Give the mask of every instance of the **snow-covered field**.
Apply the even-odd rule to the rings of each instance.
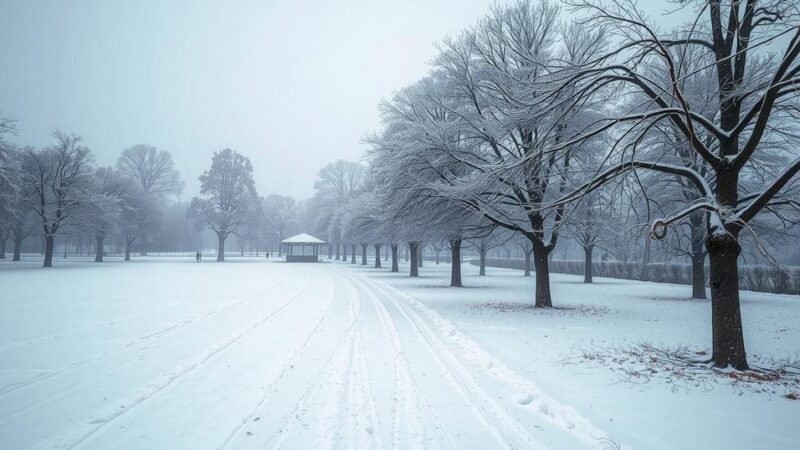
[[[180,258],[142,258],[130,263],[61,261],[51,271],[38,268],[38,261],[0,264],[0,447],[5,448],[187,448],[612,448],[616,442],[624,449],[721,448],[795,448],[800,440],[800,402],[782,398],[783,392],[755,392],[715,379],[677,383],[655,376],[648,382],[632,382],[611,365],[579,357],[586,352],[634,346],[642,342],[701,351],[710,345],[709,303],[687,300],[688,287],[605,279],[587,287],[575,276],[553,275],[553,301],[568,308],[545,311],[527,309],[533,282],[514,271],[490,268],[488,277],[471,276],[478,268],[465,265],[465,289],[447,288],[449,266],[426,263],[419,280],[377,269],[341,264],[287,264],[237,258],[223,264]],[[800,353],[800,298],[744,292],[743,311],[750,354],[784,359]]]

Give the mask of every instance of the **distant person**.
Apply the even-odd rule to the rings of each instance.
[[[196,253],[196,260],[198,264],[201,260],[201,256],[202,256],[200,251],[198,250]]]
[[[266,253],[266,258],[269,259],[270,257],[270,253],[268,250]]]

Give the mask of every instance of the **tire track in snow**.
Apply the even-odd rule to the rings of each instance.
[[[65,334],[63,330],[57,333],[24,340],[13,340],[7,343],[0,344],[0,352],[8,350],[18,349],[30,345],[37,344],[74,335],[76,331],[81,332],[99,329],[131,321],[136,318],[150,314],[176,305],[174,303],[160,305],[144,310],[110,319],[101,323],[93,323],[69,329],[73,333]],[[65,302],[71,302],[71,298],[78,299],[82,299],[96,290],[96,288],[91,290],[85,290],[77,293],[72,292],[70,298],[60,299]],[[146,285],[137,287],[145,291],[159,286],[159,283],[152,282]],[[127,294],[115,294],[119,297],[125,298]],[[0,389],[0,394],[2,393],[2,389]]]
[[[492,435],[498,443],[511,448],[546,448],[518,421],[510,415],[496,400],[483,390],[460,362],[430,330],[424,322],[411,314],[400,304],[384,291],[384,295],[400,313],[412,326],[423,343],[425,348],[439,365],[447,374],[456,390],[472,407],[483,423],[487,425]]]
[[[556,426],[591,447],[597,447],[598,437],[607,436],[605,432],[593,426],[589,420],[580,415],[573,407],[562,404],[542,391],[530,380],[522,377],[494,357],[432,309],[426,306],[419,301],[395,288],[363,276],[364,280],[382,292],[394,305],[403,310],[408,317],[416,322],[428,337],[429,342],[437,343],[443,355],[454,364],[460,374],[488,400],[493,408],[503,412],[505,408],[478,386],[468,370],[459,359],[437,335],[415,309],[426,315],[435,327],[464,350],[463,355],[472,355],[473,362],[483,367],[491,368],[492,373],[487,374],[499,382],[530,397],[531,401],[515,405],[526,408],[548,422]],[[395,295],[406,300],[408,305],[395,299]],[[536,410],[530,407],[534,402],[540,407]]]
[[[371,290],[357,277],[343,271],[342,273],[361,288],[362,292],[366,293],[376,311],[384,337],[393,351],[394,378],[396,390],[396,397],[401,405],[395,405],[392,435],[394,448],[414,448],[425,449],[431,446],[422,435],[429,434],[434,439],[440,440],[439,444],[451,448],[458,448],[457,444],[429,403],[425,402],[423,398],[428,398],[421,387],[411,376],[399,337],[399,333],[388,311]],[[432,424],[441,432],[439,436],[434,435],[430,430],[425,429],[425,424]],[[417,439],[410,442],[401,441],[401,435]],[[409,428],[412,432],[401,432],[401,428]],[[419,420],[416,414],[421,414],[424,420]]]
[[[358,356],[357,360],[358,364],[354,369],[353,378],[356,378],[360,374],[361,391],[354,394],[351,398],[351,405],[362,403],[361,407],[368,409],[369,423],[368,427],[363,427],[372,437],[374,448],[383,448],[383,444],[381,436],[377,429],[380,424],[377,405],[371,387],[372,380],[367,362],[367,357],[363,340],[360,332],[356,335],[357,341]],[[354,428],[359,429],[359,425],[357,424]],[[359,445],[360,449],[365,447]],[[353,384],[353,389],[357,386]],[[360,399],[363,395],[363,400]]]
[[[365,448],[370,443],[359,441],[362,436],[359,432],[362,428],[359,422],[361,412],[368,403],[372,404],[373,399],[367,385],[369,378],[363,359],[363,342],[361,338],[360,316],[362,309],[362,300],[358,292],[348,283],[348,291],[351,298],[356,298],[357,302],[352,304],[351,313],[354,323],[348,351],[342,354],[342,359],[336,366],[336,382],[327,385],[339,386],[338,391],[329,392],[334,399],[334,409],[322,419],[334,419],[334,423],[330,423],[327,429],[323,428],[322,436],[327,437],[336,430],[344,431],[339,444],[349,444],[353,448]],[[372,430],[373,441],[370,448],[380,447],[373,439],[378,437],[374,432],[377,419],[373,414],[374,408],[369,406],[369,426],[363,427],[364,431]],[[332,447],[336,442],[329,442],[325,443]]]
[[[358,311],[354,313],[355,325],[353,332],[352,345],[347,363],[348,367],[346,371],[342,371],[342,376],[341,380],[344,387],[340,389],[339,401],[334,416],[341,421],[345,419],[343,425],[337,428],[348,431],[342,438],[344,446],[351,448],[383,448],[382,439],[380,433],[376,433],[379,423],[379,419],[374,395],[371,389],[371,379],[367,362],[361,327],[362,323],[361,317],[363,302],[359,291],[354,288],[352,284],[348,282],[348,289],[358,297]],[[365,420],[366,424],[360,421]]]
[[[127,400],[120,400],[115,403],[122,403],[122,408],[108,408],[106,412],[90,417],[87,422],[71,426],[64,430],[60,434],[36,444],[33,448],[64,448],[71,449],[76,447],[116,420],[155,397],[169,387],[222,353],[250,333],[276,317],[307,290],[313,280],[313,275],[301,290],[280,306],[263,317],[248,326],[241,328],[226,339],[196,356],[187,362],[182,363],[174,370],[158,377],[144,387],[139,389],[129,396]]]
[[[174,304],[164,304],[155,307],[111,319],[103,322],[86,324],[82,326],[69,329],[70,333],[59,332],[52,334],[24,340],[12,340],[7,343],[0,344],[0,352],[19,349],[31,345],[39,344],[58,339],[62,339],[82,332],[96,330],[135,320],[137,318],[143,316],[174,306]]]
[[[325,362],[322,369],[315,379],[304,392],[293,409],[283,417],[278,428],[260,447],[280,448],[281,443],[285,440],[288,433],[292,428],[292,417],[297,417],[300,410],[306,408],[310,403],[311,399],[316,392],[322,388],[324,384],[321,380],[328,376],[334,361],[342,352],[346,348],[352,334],[352,328],[349,328],[346,335],[338,345],[335,350]]]
[[[255,294],[213,310],[203,312],[182,321],[146,335],[133,339],[117,349],[105,351],[88,358],[68,364],[64,370],[48,371],[25,380],[0,387],[0,398],[25,388],[30,387],[52,378],[67,375],[87,366],[133,351],[145,350],[149,347],[131,349],[134,345],[148,343],[154,338],[169,335],[174,331],[180,330],[196,324],[201,324],[203,320],[215,315],[225,312],[250,302],[279,288],[295,274],[294,268],[287,276],[269,287]],[[133,360],[114,367],[110,370],[82,380],[82,382],[74,385],[76,387],[98,377],[131,365]],[[14,414],[0,417],[0,424],[4,423]],[[50,397],[35,404],[38,405],[54,399]],[[15,412],[20,414],[29,408]]]
[[[106,377],[125,368],[140,363],[136,359],[130,358],[126,362],[112,366],[108,370],[85,377],[78,382],[72,384],[68,387],[17,410],[8,413],[0,418],[0,426],[42,405],[51,403],[57,399],[62,398],[96,379]],[[136,349],[125,349],[131,345],[129,344],[123,348],[112,353],[105,352],[102,357],[89,361],[82,361],[72,364],[67,370],[53,373],[4,394],[7,395],[19,390],[48,380],[55,376],[66,375],[84,367],[93,362],[98,362],[136,350],[146,350],[151,347],[140,347]],[[278,283],[263,291],[239,301],[235,305],[254,300],[262,295],[276,289],[291,277],[292,273]],[[204,319],[230,308],[225,307],[199,314]],[[148,341],[150,337],[154,337],[159,334],[152,334],[147,338],[140,338],[136,340],[142,342]],[[184,328],[193,323],[185,320],[179,328]],[[161,346],[157,345],[153,348],[157,349]],[[176,327],[171,325],[170,330]]]
[[[18,390],[34,384],[38,382],[49,378],[53,376],[57,372],[48,371],[38,373],[32,377],[19,381],[8,384],[0,387],[0,398],[6,394],[14,392]]]
[[[250,412],[241,418],[240,424],[235,427],[228,435],[222,443],[215,448],[218,450],[225,450],[239,434],[245,426],[251,422],[261,408],[272,395],[274,389],[278,384],[284,380],[294,367],[294,363],[303,353],[308,347],[311,342],[318,336],[323,325],[329,319],[336,296],[337,288],[334,282],[334,289],[325,311],[306,338],[294,351],[282,368],[277,377],[265,388],[265,392]]]
[[[325,361],[314,379],[301,395],[294,408],[284,415],[277,428],[261,446],[264,447],[279,448],[294,427],[294,423],[292,419],[298,417],[298,412],[307,409],[315,393],[332,384],[328,382],[332,373],[335,369],[334,362],[340,359],[349,358],[348,345],[352,346],[352,341],[361,304],[354,297],[352,289],[347,289],[350,315],[350,320],[339,343]]]

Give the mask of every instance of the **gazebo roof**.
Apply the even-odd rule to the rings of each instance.
[[[325,244],[325,242],[315,237],[305,233],[301,233],[294,236],[288,238],[281,241],[281,243],[296,244]]]

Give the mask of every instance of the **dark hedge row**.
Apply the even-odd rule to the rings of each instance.
[[[676,263],[656,263],[645,265],[634,263],[625,264],[621,262],[603,261],[594,261],[593,266],[593,276],[691,285],[692,280],[691,265]],[[800,295],[800,267],[794,266],[785,266],[780,269],[774,266],[754,265],[739,265],[740,286],[741,290]],[[554,260],[550,262],[550,272],[580,275],[584,274],[584,260]],[[487,258],[487,266],[523,270],[525,261],[520,259]],[[477,266],[478,261],[474,259],[469,262]],[[708,282],[708,268],[706,268],[706,279]]]

